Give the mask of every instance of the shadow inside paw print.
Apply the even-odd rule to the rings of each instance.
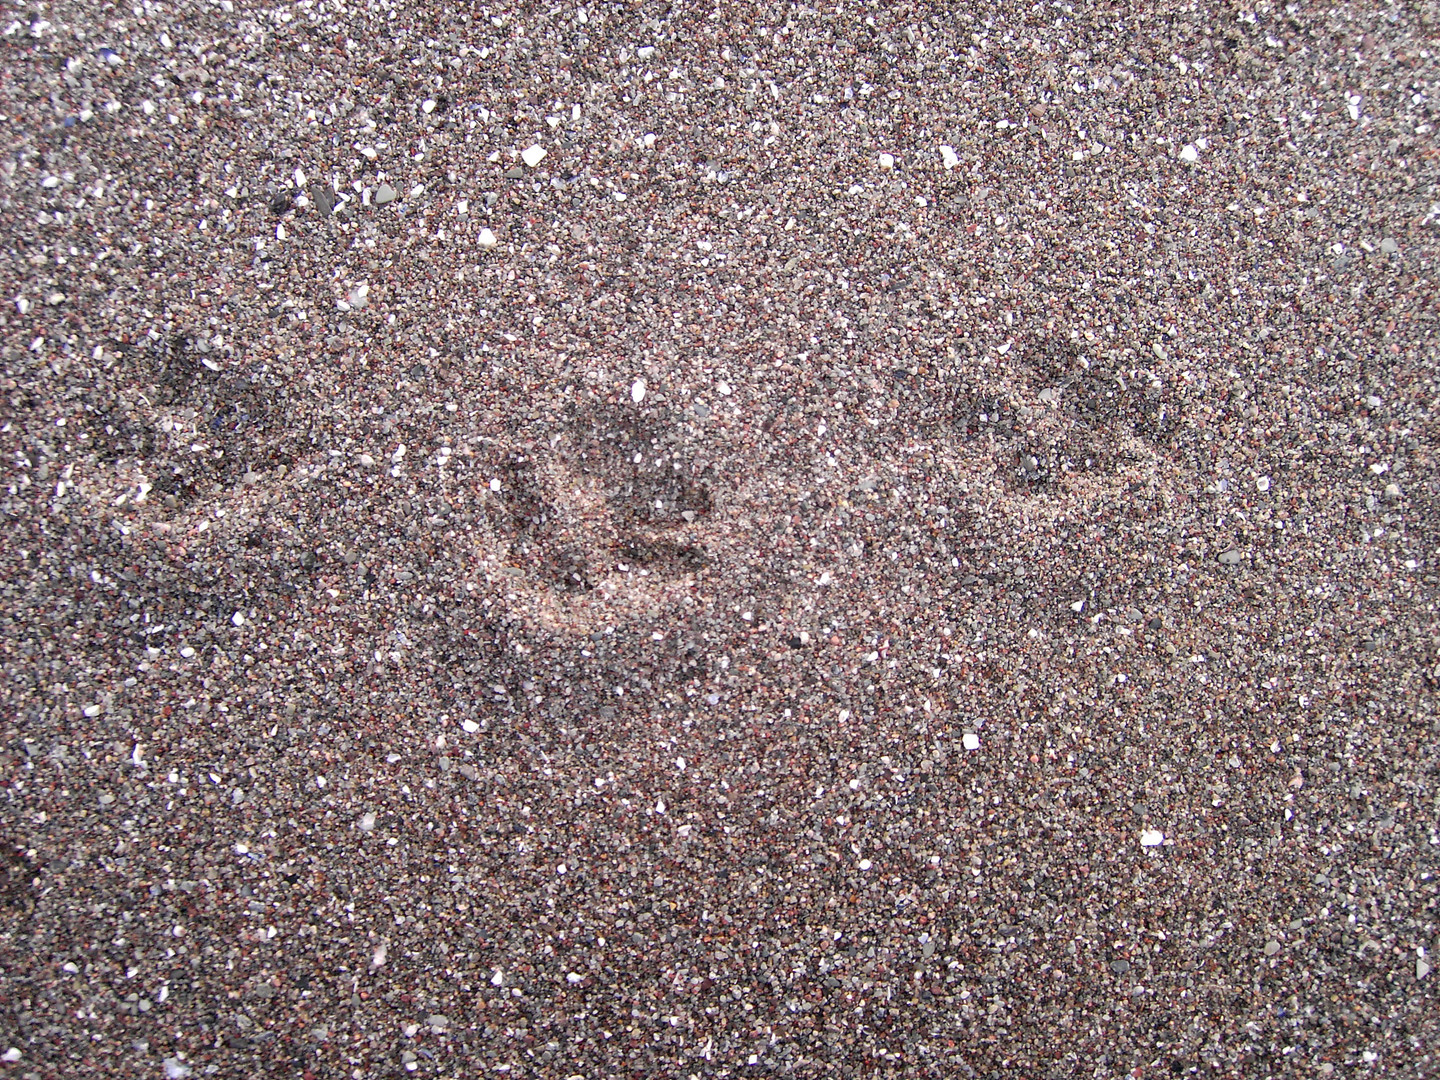
[[[8,842],[0,848],[0,914],[14,916],[30,914],[35,908],[35,891],[33,883],[34,869],[26,858]]]
[[[714,477],[708,468],[696,469],[677,430],[667,430],[651,420],[619,409],[596,409],[572,417],[569,464],[576,471],[599,482],[612,515],[625,527],[674,527],[709,515],[715,506],[710,487]]]
[[[618,567],[622,576],[637,569],[646,583],[659,584],[701,571],[708,561],[696,534],[714,511],[713,472],[696,464],[679,431],[667,431],[660,421],[604,407],[576,412],[553,441],[497,450],[486,469],[499,485],[486,490],[485,511],[505,561],[557,597],[590,593]]]

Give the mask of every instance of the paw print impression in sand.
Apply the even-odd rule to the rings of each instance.
[[[492,444],[485,460],[489,478],[478,485],[486,534],[480,559],[487,578],[500,585],[507,608],[524,611],[548,628],[587,632],[601,624],[649,614],[688,596],[707,561],[706,541],[714,508],[713,473],[679,425],[672,426],[621,405],[593,403],[571,407],[561,428],[547,439],[518,444]]]

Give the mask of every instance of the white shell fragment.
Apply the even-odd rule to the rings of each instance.
[[[533,168],[537,166],[548,156],[546,150],[537,144],[533,144],[522,152],[521,158],[527,166]]]
[[[1164,835],[1162,831],[1158,830],[1145,830],[1141,832],[1140,842],[1142,847],[1154,847],[1161,846],[1164,842]]]
[[[488,251],[493,250],[498,244],[498,239],[493,231],[487,227],[482,229],[479,234],[478,240],[478,244],[481,249]]]
[[[634,404],[639,404],[643,401],[647,389],[647,385],[644,379],[636,379],[632,385],[630,395]]]

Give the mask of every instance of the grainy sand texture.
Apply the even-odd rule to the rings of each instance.
[[[1436,274],[1440,4],[1398,4],[465,4],[343,0],[61,3],[8,4],[0,27],[0,1077],[296,1078],[1424,1077],[1437,1075],[1437,579]]]

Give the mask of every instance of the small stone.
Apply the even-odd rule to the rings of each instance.
[[[462,729],[467,733],[474,734],[480,730],[480,726],[477,722],[467,719],[461,722]]]
[[[1243,557],[1242,553],[1237,549],[1232,548],[1220,554],[1219,560],[1223,565],[1232,566],[1237,565],[1242,561]]]
[[[237,610],[232,616],[231,619],[232,624],[237,628],[243,626],[245,622],[245,617],[243,613]]]
[[[103,712],[103,704],[95,703],[84,707],[83,714],[88,718],[98,717]]]
[[[1270,940],[1264,945],[1264,952],[1267,957],[1272,957],[1276,955],[1280,952],[1282,947],[1278,941]]]
[[[374,198],[374,204],[377,206],[384,206],[394,201],[398,196],[398,192],[387,183],[382,183],[376,192]]]
[[[1399,251],[1398,242],[1392,237],[1384,237],[1381,242],[1381,251],[1386,254],[1395,254]]]
[[[1402,491],[1398,484],[1392,482],[1385,487],[1384,492],[1385,499],[1392,502],[1397,501],[1402,497]]]
[[[508,179],[520,179],[524,177],[524,169],[518,166],[514,166],[505,170],[503,176]]]
[[[358,827],[364,832],[371,832],[375,828],[376,822],[376,815],[372,812],[368,812],[361,816]]]
[[[319,184],[311,185],[310,192],[311,200],[315,205],[322,217],[328,217],[333,212],[336,202],[335,192],[329,187]]]
[[[547,156],[547,151],[537,144],[533,144],[524,151],[521,156],[526,166],[533,168],[539,165]]]
[[[1198,150],[1194,144],[1187,144],[1182,149],[1179,155],[1180,159],[1188,164],[1194,164],[1198,162],[1199,154]]]
[[[1415,969],[1417,980],[1422,980],[1429,974],[1431,967],[1424,958],[1417,958]]]
[[[978,750],[980,746],[979,734],[968,732],[963,734],[962,739],[962,745],[966,751],[971,751]]]
[[[494,249],[498,244],[498,239],[493,231],[487,227],[481,230],[478,237],[478,245],[483,250],[489,251]]]
[[[1164,835],[1162,831],[1158,830],[1143,830],[1140,837],[1140,842],[1142,847],[1154,847],[1161,846],[1164,842]]]
[[[645,396],[647,388],[646,380],[642,379],[636,379],[632,385],[630,395],[634,403],[638,405],[642,402]]]
[[[895,161],[893,155],[886,153],[879,154],[879,166],[882,170],[889,171],[894,169]]]
[[[697,419],[704,420],[708,419],[713,414],[710,408],[704,401],[696,400],[692,406],[692,410]]]
[[[1256,484],[1257,490],[1262,493],[1269,492],[1271,485],[1271,479],[1267,476],[1263,476],[1257,479]]]
[[[433,113],[438,103],[433,99],[427,99],[422,102],[421,108],[423,113],[428,114]]]
[[[868,859],[861,859],[858,864],[860,871],[867,871],[871,869],[873,863]]]
[[[1129,961],[1124,959],[1113,960],[1110,966],[1113,972],[1118,975],[1122,975],[1126,973],[1130,970],[1131,965]]]
[[[426,1023],[433,1031],[438,1033],[448,1028],[449,1020],[447,1016],[443,1014],[432,1014],[426,1017]]]

